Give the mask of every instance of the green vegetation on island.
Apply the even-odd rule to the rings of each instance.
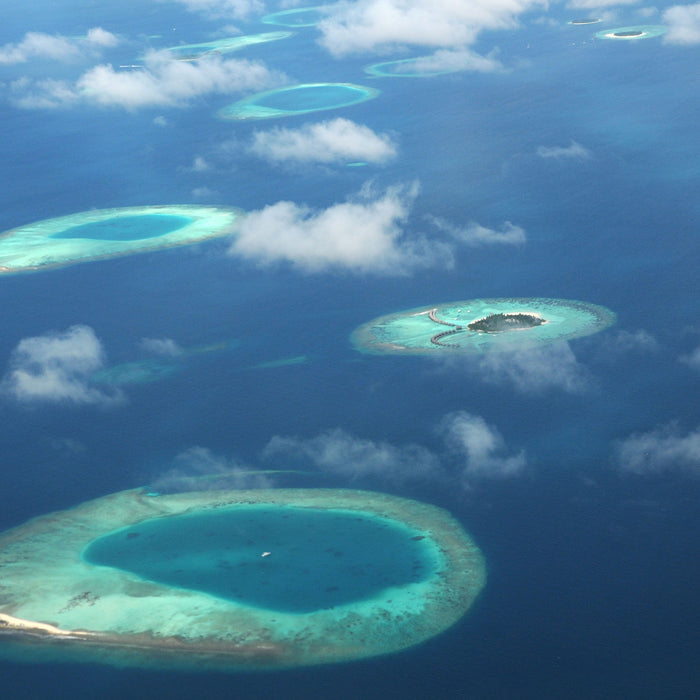
[[[546,323],[547,320],[538,315],[525,313],[494,313],[470,323],[466,326],[470,331],[491,332],[489,333],[529,329]]]

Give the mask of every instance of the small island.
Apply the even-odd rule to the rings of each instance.
[[[602,330],[615,322],[615,314],[604,307],[584,302],[547,298],[502,298],[498,299],[473,299],[414,309],[379,317],[357,328],[351,336],[352,343],[359,352],[374,354],[419,354],[432,355],[438,352],[477,352],[510,351],[526,346],[532,346],[580,337]]]
[[[537,314],[529,313],[495,313],[469,323],[466,327],[471,331],[475,331],[491,333],[497,333],[518,330],[523,330],[539,326],[547,322],[547,321]]]
[[[569,22],[572,25],[585,25],[597,23],[601,21],[599,18],[581,18],[579,19],[575,19]]]

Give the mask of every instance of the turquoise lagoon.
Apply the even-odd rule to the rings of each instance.
[[[348,83],[317,83],[291,86],[254,95],[225,107],[218,112],[219,117],[226,120],[260,119],[299,115],[350,106],[373,98],[379,95],[379,90]]]

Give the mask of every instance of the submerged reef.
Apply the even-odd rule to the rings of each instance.
[[[166,248],[191,244],[226,235],[236,229],[241,212],[235,209],[209,206],[165,205],[93,210],[27,224],[0,234],[0,274],[34,271]]]
[[[506,298],[502,299],[474,299],[409,310],[380,317],[360,326],[351,336],[354,347],[361,352],[375,354],[431,354],[448,350],[469,351],[514,350],[524,343],[531,345],[571,339],[600,331],[616,321],[615,313],[603,307],[578,301],[542,298]]]
[[[271,24],[292,27],[309,27],[316,26],[326,15],[325,6],[311,6],[313,7],[299,8],[282,11],[266,15],[262,17],[261,21],[266,24]]]
[[[217,117],[226,120],[264,119],[298,115],[348,106],[371,99],[380,94],[378,90],[348,83],[318,83],[314,84],[301,84],[256,94],[227,106],[217,112]]]
[[[578,25],[585,25],[598,23],[602,21],[598,18],[582,18],[578,19],[570,20],[569,24],[577,26]]]
[[[238,347],[239,341],[233,340],[213,343],[185,348],[179,348],[177,354],[170,356],[152,357],[129,361],[102,368],[91,376],[91,381],[101,384],[117,386],[151,383],[165,379],[183,370],[196,359],[200,359],[212,353],[217,353]]]
[[[121,492],[35,519],[0,535],[0,633],[2,654],[27,661],[79,661],[162,668],[239,670],[292,667],[352,660],[397,651],[418,644],[450,627],[466,613],[485,584],[485,564],[480,551],[455,518],[435,506],[375,492],[323,489],[275,489],[235,491],[204,491],[161,495],[142,489]]]
[[[636,26],[623,27],[597,32],[594,37],[601,39],[627,40],[651,38],[663,35],[668,31],[668,27],[661,25],[640,25]]]
[[[378,63],[367,66],[364,69],[367,74],[377,77],[390,77],[417,78],[438,76],[466,70],[466,67],[460,67],[456,66],[450,67],[441,66],[432,56],[425,56]]]
[[[206,56],[224,54],[242,49],[248,46],[263,43],[280,40],[292,36],[292,32],[269,32],[258,34],[223,38],[215,41],[169,47],[167,50],[175,59],[183,61],[194,61]]]

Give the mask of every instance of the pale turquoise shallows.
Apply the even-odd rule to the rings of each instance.
[[[36,222],[0,233],[0,274],[27,272],[195,243],[228,234],[235,230],[242,212],[236,209],[207,206],[165,205],[92,210]]]
[[[119,665],[234,670],[290,667],[345,661],[395,652],[420,643],[450,627],[467,612],[486,582],[485,564],[479,549],[451,514],[434,506],[381,493],[349,490],[303,489],[192,492],[160,495],[142,489],[121,492],[35,519],[0,535],[0,653],[29,660],[95,661]]]
[[[668,27],[661,25],[639,25],[635,26],[629,26],[600,31],[595,34],[595,37],[600,39],[623,40],[629,40],[644,39],[656,37],[663,35],[668,31]]]
[[[292,32],[268,32],[258,34],[224,38],[209,42],[174,46],[167,49],[176,60],[190,61],[197,60],[205,56],[218,55],[240,50],[252,45],[280,40],[292,36]]]
[[[315,26],[325,17],[324,6],[312,6],[314,7],[298,8],[269,14],[264,16],[261,21],[266,24],[271,24],[292,27],[310,27]]]
[[[376,77],[388,77],[413,78],[430,77],[458,72],[467,69],[462,67],[444,68],[435,68],[436,63],[434,58],[427,56],[378,63],[365,67],[365,72]]]
[[[298,115],[350,106],[373,98],[380,94],[378,90],[348,83],[317,83],[297,85],[260,93],[226,106],[217,112],[218,117],[225,120],[267,119]]]
[[[616,322],[615,314],[604,307],[578,301],[542,298],[504,298],[500,299],[474,299],[418,308],[380,317],[361,326],[353,332],[351,340],[356,349],[362,352],[376,354],[437,354],[451,352],[513,351],[519,348],[584,336],[601,330]],[[505,319],[506,324],[494,325],[495,330],[482,331],[483,323],[471,328],[470,324],[489,317]],[[530,324],[517,324],[519,317],[532,319]],[[511,330],[506,326],[509,318],[514,322]]]

